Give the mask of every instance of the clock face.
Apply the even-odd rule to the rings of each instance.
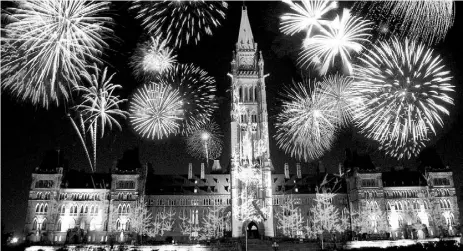
[[[240,65],[250,65],[248,66],[252,65],[253,62],[252,57],[241,57],[240,60]]]

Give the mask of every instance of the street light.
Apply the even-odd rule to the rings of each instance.
[[[277,251],[279,246],[275,241],[272,245],[272,248],[275,250],[273,251]]]
[[[207,164],[208,167],[208,141],[210,137],[210,134],[206,132],[204,132],[203,134],[202,132],[201,139],[204,141],[206,154]]]

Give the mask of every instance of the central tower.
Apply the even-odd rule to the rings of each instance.
[[[257,51],[257,45],[254,41],[246,7],[243,6],[238,40],[231,64],[231,72],[230,76],[232,80],[231,86],[232,94],[231,121],[231,162],[232,216],[232,237],[243,236],[248,229],[249,224],[257,225],[260,234],[270,237],[274,237],[273,224],[271,172],[273,168],[270,158],[267,109],[264,68],[262,53]]]

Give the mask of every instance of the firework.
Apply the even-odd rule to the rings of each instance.
[[[166,45],[166,41],[161,41],[159,37],[157,38],[152,37],[149,41],[139,44],[134,54],[131,58],[130,66],[132,67],[135,75],[140,78],[147,74],[161,74],[167,70],[171,69],[176,61],[176,56],[172,54],[172,49],[169,49]]]
[[[285,34],[289,35],[293,35],[299,32],[306,31],[308,36],[310,36],[312,32],[314,26],[319,28],[323,25],[329,25],[331,21],[323,20],[322,21],[322,17],[331,10],[337,8],[337,2],[333,2],[325,0],[303,0],[301,5],[292,2],[292,0],[284,0],[282,1],[289,5],[292,10],[297,13],[288,13],[281,16],[281,26],[280,30]]]
[[[320,74],[325,75],[328,69],[334,62],[335,57],[339,55],[349,74],[352,73],[351,57],[350,54],[353,51],[357,53],[363,50],[362,42],[368,42],[369,32],[371,30],[369,21],[351,15],[350,11],[344,8],[342,17],[337,16],[327,28],[328,29],[321,29],[321,33],[305,39],[303,43],[303,49],[298,60],[302,65],[316,65],[320,67]]]
[[[283,102],[283,110],[277,117],[277,136],[276,134],[277,145],[292,156],[306,161],[320,157],[326,150],[330,149],[334,140],[336,125],[338,123],[336,114],[329,103],[330,99],[323,95],[318,90],[310,91],[304,84],[298,83],[295,89],[289,90],[286,94],[289,100]],[[317,84],[315,89],[319,88]]]
[[[220,156],[222,152],[223,142],[223,136],[220,132],[220,128],[218,124],[214,122],[201,122],[195,130],[188,135],[186,140],[187,150],[188,154],[195,158],[202,159],[216,159]]]
[[[331,106],[331,110],[335,111],[337,119],[335,120],[340,122],[339,126],[343,127],[349,125],[352,120],[353,112],[359,104],[358,100],[353,89],[353,79],[350,77],[337,74],[336,75],[327,77],[320,83],[320,87],[318,90],[320,93],[320,95],[324,95],[327,100],[328,98],[328,105]]]
[[[89,83],[89,87],[81,86],[75,88],[81,95],[82,99],[81,103],[73,107],[79,114],[78,119],[80,126],[80,131],[75,122],[71,117],[70,118],[80,138],[88,158],[89,156],[86,141],[85,141],[87,133],[89,133],[92,147],[93,149],[93,163],[90,159],[92,171],[96,171],[96,150],[98,134],[99,129],[101,139],[104,135],[106,126],[111,130],[114,125],[122,130],[121,126],[115,117],[126,118],[127,113],[119,108],[119,105],[126,101],[113,93],[114,91],[122,87],[119,85],[115,85],[111,83],[114,74],[108,77],[107,68],[103,70],[102,74],[95,64],[92,68],[96,72],[93,74],[85,74],[84,78]]]
[[[182,133],[186,135],[196,128],[198,123],[205,120],[207,121],[214,111],[218,106],[217,100],[215,94],[216,90],[215,79],[209,76],[207,72],[192,64],[176,64],[173,68],[162,75],[155,76],[156,81],[161,81],[170,85],[174,88],[178,90],[183,101],[184,119],[182,125]]]
[[[15,49],[11,53],[12,57],[2,65],[2,86],[23,101],[28,100],[35,105],[41,105],[47,109],[51,101],[58,106],[62,98],[65,102],[69,99],[73,87],[77,86],[81,79],[81,73],[85,72],[86,60],[100,62],[98,56],[107,45],[103,40],[103,36],[113,31],[105,26],[112,19],[101,16],[109,7],[109,3],[97,1],[63,0],[41,0],[39,1],[23,1],[16,7],[11,9],[11,22],[5,28],[7,38]]]
[[[136,91],[129,104],[129,118],[131,124],[137,133],[146,138],[151,139],[161,139],[170,135],[178,133],[181,122],[183,118],[183,102],[178,90],[161,81],[156,83],[152,82],[143,86]]]
[[[169,44],[172,43],[178,48],[185,44],[198,43],[204,34],[212,35],[212,30],[220,26],[226,15],[225,12],[228,7],[227,3],[220,1],[209,1],[198,0],[194,1],[135,1],[130,9],[137,11],[135,18],[140,19],[143,27],[148,33],[157,37],[161,37],[167,40]]]
[[[392,33],[402,38],[408,37],[409,38],[431,44],[441,41],[445,38],[446,34],[453,24],[454,18],[454,5],[453,0],[428,0],[418,1],[414,0],[392,1],[371,1],[359,2],[354,5],[354,8],[361,11],[365,8],[368,8],[367,15],[379,22],[381,26],[387,25]]]
[[[423,142],[428,140],[431,132],[435,134],[434,124],[443,125],[441,114],[449,114],[446,105],[453,104],[453,100],[448,94],[454,91],[452,86],[450,72],[445,70],[441,57],[428,48],[424,44],[406,39],[403,43],[397,38],[393,38],[390,43],[380,42],[360,58],[362,64],[355,68],[355,73],[354,89],[363,105],[355,114],[356,123],[367,137],[380,142],[390,155],[398,158],[415,156],[424,146]]]

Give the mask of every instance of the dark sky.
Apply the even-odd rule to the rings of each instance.
[[[32,170],[40,164],[46,151],[60,148],[69,162],[70,168],[88,170],[87,164],[82,147],[66,115],[66,106],[47,110],[18,102],[2,91],[1,113],[2,221],[8,231],[22,232],[25,217]],[[294,65],[301,38],[282,35],[279,31],[279,16],[288,9],[282,2],[247,2],[248,12],[254,38],[263,54],[265,65],[265,72],[271,74],[266,80],[270,130],[271,157],[277,171],[281,171],[285,162],[290,162],[293,168],[296,161],[291,159],[278,149],[272,137],[274,133],[273,118],[279,110],[278,92],[286,85],[290,85],[293,78],[299,79],[301,71]],[[221,165],[225,168],[229,165],[230,152],[229,147],[229,109],[230,97],[227,91],[230,86],[230,79],[225,75],[229,72],[234,46],[237,41],[242,2],[231,2],[227,13],[227,17],[222,26],[215,30],[213,36],[203,37],[198,45],[185,47],[178,51],[178,58],[181,63],[193,62],[206,70],[216,79],[220,106],[214,118],[220,125],[225,136]],[[186,155],[182,137],[172,137],[167,140],[151,141],[140,139],[129,127],[124,120],[122,132],[115,129],[99,142],[97,170],[102,173],[108,171],[115,161],[120,158],[125,150],[138,147],[140,151],[140,159],[142,163],[152,163],[156,173],[186,173],[188,162],[194,162],[199,169],[199,162]],[[448,34],[444,42],[435,47],[440,52],[454,76],[453,83],[456,87],[455,98],[455,106],[450,108],[452,114],[444,119],[445,124],[430,145],[436,148],[444,163],[452,167],[455,172],[454,179],[460,186],[463,179],[462,169],[463,165],[462,128],[463,124],[461,110],[462,90],[460,82],[463,78],[461,70],[463,58],[460,36],[463,29],[462,18],[456,15],[455,24]],[[130,56],[143,33],[132,13],[128,13],[129,4],[122,2],[114,2],[112,8],[117,39],[111,39],[106,58],[112,72],[117,72],[113,82],[123,86],[122,97],[127,98],[140,83],[134,79],[127,64]],[[339,163],[344,160],[344,149],[348,147],[370,152],[376,166],[387,167],[399,164],[414,168],[418,162],[414,159],[398,163],[373,150],[360,136],[347,129],[339,138],[332,150],[322,158],[324,165],[332,170],[336,170]],[[463,7],[463,3],[456,1],[456,11]],[[460,198],[463,191],[460,187],[457,192]],[[341,6],[350,6],[348,2],[341,2]]]

